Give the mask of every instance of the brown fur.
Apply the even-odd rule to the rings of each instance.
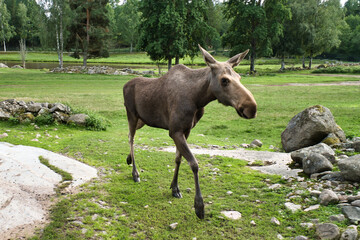
[[[174,140],[177,150],[175,162],[176,166],[173,180],[171,186],[173,196],[180,198],[181,196],[177,181],[179,168],[182,155],[187,160],[194,173],[195,185],[196,190],[195,199],[195,209],[196,213],[199,218],[204,218],[204,206],[199,184],[198,173],[198,163],[188,147],[186,140],[189,135],[191,130],[201,118],[204,112],[204,107],[210,102],[216,99],[225,105],[234,107],[240,116],[246,118],[254,118],[256,115],[256,103],[252,95],[240,82],[240,77],[232,68],[238,65],[248,52],[248,50],[233,57],[226,62],[218,62],[206,51],[200,47],[205,61],[209,67],[195,70],[182,65],[177,65],[170,69],[168,73],[159,78],[150,79],[141,77],[135,78],[126,83],[123,90],[125,103],[129,125],[130,134],[129,132],[130,153],[127,160],[128,164],[133,163],[133,170],[132,174],[135,181],[140,181],[138,172],[135,164],[133,143],[136,130],[145,125],[169,130],[170,137]]]

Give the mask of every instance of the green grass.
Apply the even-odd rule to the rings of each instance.
[[[100,116],[110,123],[106,131],[92,131],[60,125],[42,126],[36,131],[32,125],[17,125],[7,122],[0,122],[0,133],[7,132],[9,136],[1,140],[13,143],[40,147],[69,156],[98,168],[101,177],[82,186],[79,193],[62,197],[51,211],[51,223],[32,239],[194,239],[275,239],[278,233],[287,238],[302,235],[315,238],[314,231],[300,227],[300,222],[308,222],[315,217],[324,222],[330,215],[340,212],[336,207],[323,207],[311,213],[300,212],[292,214],[284,208],[286,195],[291,191],[291,184],[285,184],[283,188],[271,192],[264,180],[269,178],[270,184],[283,182],[279,176],[269,176],[249,169],[244,161],[218,157],[198,156],[200,168],[200,182],[206,206],[206,220],[198,220],[193,209],[194,186],[192,172],[184,160],[181,167],[179,183],[184,199],[174,199],[169,188],[172,179],[174,164],[174,154],[159,152],[152,150],[142,150],[142,146],[148,146],[152,149],[174,144],[165,130],[145,127],[137,132],[135,154],[142,182],[134,183],[131,176],[131,168],[126,163],[126,157],[129,152],[126,114],[123,104],[122,87],[132,76],[79,75],[75,74],[51,74],[36,70],[0,69],[0,100],[15,98],[19,100],[45,102],[62,102],[68,104],[74,108],[85,109]],[[326,106],[332,111],[337,122],[348,136],[360,136],[360,91],[359,86],[272,86],[292,82],[305,82],[309,83],[350,80],[348,77],[319,77],[294,73],[287,73],[273,76],[243,77],[243,82],[253,93],[258,103],[258,117],[253,120],[240,119],[235,110],[215,102],[210,103],[205,109],[204,117],[193,130],[189,138],[189,143],[205,146],[211,145],[232,146],[251,142],[254,138],[259,139],[264,143],[263,150],[272,145],[280,147],[280,135],[292,117],[307,107],[319,104]],[[244,217],[237,221],[232,221],[222,218],[220,212],[230,209],[240,211]],[[282,221],[280,226],[271,225],[270,220],[272,216]],[[174,230],[169,229],[169,224],[178,222],[178,227]],[[38,142],[31,141],[37,133],[41,134]],[[315,203],[296,199],[305,206]],[[256,227],[249,224],[252,220],[256,222]],[[226,191],[233,191],[232,195],[227,195]],[[192,189],[190,193],[186,192],[187,187]],[[339,223],[339,227],[344,227],[344,223]],[[215,175],[214,168],[219,168]],[[82,226],[75,222],[82,221]],[[46,138],[45,133],[51,134]]]

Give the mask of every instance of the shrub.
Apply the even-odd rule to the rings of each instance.
[[[95,117],[94,115],[89,115],[89,116],[86,120],[85,127],[86,125],[86,129],[90,130],[99,131],[105,131],[108,125],[104,119],[99,117]]]
[[[52,115],[53,114],[48,113],[47,114],[43,114],[36,117],[35,119],[35,123],[38,125],[50,125],[54,123],[54,119]]]

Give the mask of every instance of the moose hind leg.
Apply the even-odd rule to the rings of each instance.
[[[132,162],[132,172],[133,180],[136,182],[140,182],[139,173],[137,170],[135,162],[134,153],[134,138],[138,121],[139,119],[136,117],[127,109],[128,122],[129,128],[129,136],[130,152],[129,157],[128,155],[127,160],[128,164]]]
[[[145,125],[144,122],[139,119],[138,118],[136,126],[136,130],[135,131],[141,128]],[[127,161],[126,159],[128,165],[132,164],[133,160],[133,159],[131,155],[131,151],[127,157]],[[129,140],[130,142],[130,139]]]
[[[182,198],[182,195],[178,186],[178,176],[179,168],[181,163],[181,159],[182,157],[179,151],[177,149],[176,152],[176,156],[175,161],[176,165],[173,179],[171,184],[172,194],[174,197],[178,198]]]

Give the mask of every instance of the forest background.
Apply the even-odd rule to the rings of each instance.
[[[282,60],[281,68],[285,69],[285,59],[290,58],[302,59],[303,67],[311,68],[313,57],[352,61],[360,61],[360,0],[339,1],[341,0],[230,0],[226,1],[210,0],[178,0],[174,1],[136,0],[119,1],[115,0],[0,0],[0,38],[3,51],[20,51],[25,66],[26,51],[57,51],[60,67],[63,67],[63,54],[65,53],[75,58],[82,58],[85,66],[88,58],[108,57],[111,53],[145,51],[154,62],[167,62],[169,67],[186,56],[195,57],[198,53],[198,43],[214,53],[228,56],[249,49],[250,71],[254,73],[256,59],[260,57],[276,57]]]

